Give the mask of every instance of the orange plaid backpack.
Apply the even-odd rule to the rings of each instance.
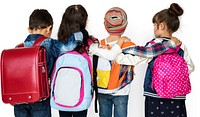
[[[97,78],[98,91],[101,93],[106,93],[111,94],[116,92],[116,91],[121,89],[126,86],[126,85],[131,83],[134,78],[134,66],[128,65],[123,65],[116,63],[118,62],[106,60],[104,58],[104,61],[107,61],[107,65],[108,63],[110,64],[110,68],[102,69],[98,66],[102,66],[100,62],[98,64],[97,70],[97,74],[98,80]],[[134,46],[135,44],[132,42],[126,42],[121,46],[123,52],[123,49]],[[100,41],[100,44],[106,46],[110,47],[110,45],[107,45],[105,41],[105,39],[104,39]],[[101,61],[101,58],[98,60]]]

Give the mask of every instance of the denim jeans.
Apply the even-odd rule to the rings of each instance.
[[[98,94],[99,108],[99,116],[102,117],[112,117],[112,113],[113,107],[114,105],[114,117],[127,117],[127,112],[128,102],[128,98],[129,96],[128,95],[116,96],[105,94]]]
[[[51,111],[50,102],[49,98],[46,100],[41,102],[37,102],[30,104],[24,104],[14,105],[14,111],[15,117],[51,117]]]

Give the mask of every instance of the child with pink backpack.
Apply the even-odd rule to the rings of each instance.
[[[187,94],[191,92],[191,87],[189,79],[189,74],[194,71],[194,65],[188,53],[186,46],[182,43],[179,44],[176,49],[169,49],[164,53],[150,60],[146,72],[144,83],[145,108],[145,117],[187,117],[186,107],[185,102]],[[180,23],[179,18],[183,13],[183,9],[176,3],[171,3],[170,8],[162,10],[154,15],[152,21],[154,25],[154,33],[156,38],[148,42],[145,47],[150,47],[154,45],[154,44],[163,43],[170,40],[173,40],[173,33],[177,31],[179,27]],[[117,63],[118,62],[129,65],[134,65],[134,63],[129,55],[124,55],[120,58],[126,58],[125,56],[130,59],[117,59]],[[145,57],[142,52],[142,50],[137,52],[130,48],[122,52],[125,54],[137,55],[140,56]]]

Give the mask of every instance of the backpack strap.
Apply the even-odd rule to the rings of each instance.
[[[175,49],[171,48],[170,48],[164,52],[164,54],[177,53],[178,53],[179,49],[180,50],[182,43],[178,44],[180,45],[177,45]],[[152,44],[155,44],[155,42],[156,44],[155,39],[152,40],[148,43]],[[163,40],[162,43],[165,41],[166,41],[168,40]]]
[[[46,38],[46,37],[42,35],[43,36],[41,36],[38,38],[36,40],[33,45],[34,46],[39,46]],[[24,47],[24,43],[21,43],[16,46],[17,47]]]
[[[42,35],[43,36],[41,36],[35,40],[35,41],[33,45],[34,46],[40,46],[40,44],[48,37],[46,37]]]
[[[87,59],[90,70],[91,75],[92,73],[92,63],[88,54],[86,53],[81,54]],[[75,50],[74,52],[76,52]],[[78,53],[78,52],[77,51],[77,53]]]
[[[121,47],[123,49],[129,47],[135,46],[136,44],[131,41],[127,42],[124,42]]]
[[[95,93],[95,103],[94,101],[95,105],[95,113],[98,113],[97,104],[97,97],[98,93],[97,80],[97,70],[98,60],[98,56],[97,55],[93,55],[93,81],[94,85],[93,83],[94,86],[93,86]]]
[[[107,46],[108,49],[111,49],[111,46],[108,44],[106,44],[106,40],[104,39],[103,38],[100,42],[101,45],[103,46]]]
[[[97,97],[98,93],[97,80],[97,70],[98,60],[98,56],[97,55],[93,55],[93,66],[91,65],[91,61],[88,55],[89,54],[84,53],[82,54],[88,61],[88,65],[89,63],[90,70],[93,75],[93,79],[92,77],[93,81],[93,87],[95,94],[95,103],[94,101],[95,105],[95,113],[98,113],[97,104]]]
[[[105,39],[101,39],[103,40],[100,40],[100,44],[102,45],[106,45]]]
[[[17,47],[24,47],[24,43],[21,43],[16,46]]]
[[[178,53],[178,51],[179,51],[182,44],[181,42],[179,45],[177,45],[175,49],[171,48],[170,48],[165,52],[163,53]]]

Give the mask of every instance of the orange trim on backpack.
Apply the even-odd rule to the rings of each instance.
[[[128,47],[136,45],[136,44],[130,41],[128,42],[124,42],[121,47],[122,49]],[[111,48],[109,44],[106,44],[106,43],[105,39],[101,39],[103,40],[100,40],[100,44],[106,46],[110,49]]]
[[[111,46],[108,44],[106,44],[105,39],[102,39],[100,42],[101,45],[106,46],[107,46],[108,49],[111,49]]]
[[[106,45],[105,39],[101,39],[103,40],[100,40],[100,44],[102,45]]]
[[[130,41],[128,42],[124,42],[121,47],[122,49],[128,47],[130,47],[136,45],[136,44]]]

